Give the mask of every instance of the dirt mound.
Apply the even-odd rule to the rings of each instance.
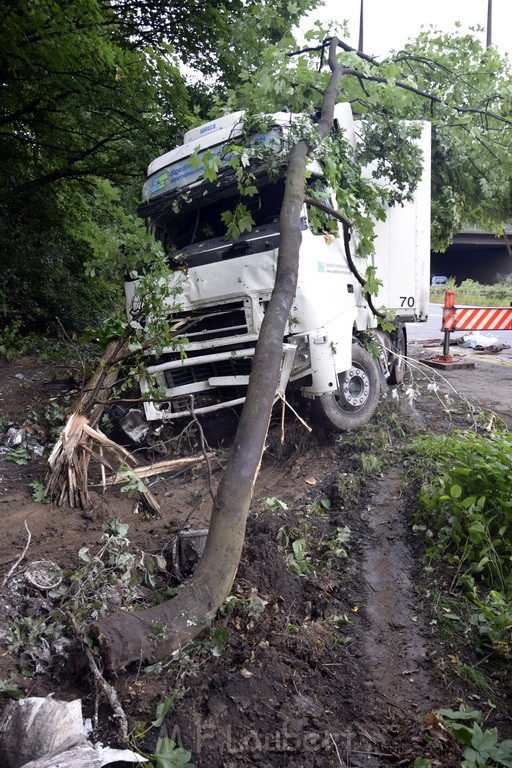
[[[468,405],[454,399],[453,391],[428,390],[425,384],[420,398],[402,396],[399,404],[389,399],[368,428],[336,439],[311,437],[293,417],[285,422],[285,442],[281,444],[280,420],[271,428],[252,507],[243,557],[232,594],[215,623],[215,631],[202,637],[167,664],[131,668],[116,678],[115,685],[132,726],[138,721],[149,725],[161,700],[175,699],[162,727],[150,730],[139,744],[151,753],[158,736],[167,735],[190,752],[198,768],[290,766],[363,766],[412,765],[415,758],[425,754],[425,713],[438,706],[456,705],[458,697],[478,696],[473,690],[444,680],[442,665],[432,663],[443,655],[420,590],[421,538],[409,526],[416,502],[404,490],[404,475],[396,459],[406,433],[418,428],[440,432],[467,423]],[[0,591],[3,619],[0,624],[0,680],[9,680],[13,673],[23,695],[81,696],[86,715],[94,715],[95,691],[74,649],[57,636],[41,650],[31,632],[51,615],[57,599],[27,583],[23,575],[28,562],[51,559],[63,570],[65,584],[84,563],[78,552],[85,547],[93,554],[102,546],[103,526],[114,518],[129,526],[130,551],[164,559],[166,570],[138,587],[140,599],[157,598],[177,585],[171,574],[173,542],[182,527],[205,528],[211,504],[204,467],[152,480],[151,489],[162,506],[162,518],[144,515],[131,497],[116,488],[95,496],[93,513],[33,502],[31,483],[44,479],[45,458],[34,456],[26,465],[11,462],[6,451],[0,457],[0,563],[4,577],[30,541],[25,557]],[[52,375],[32,362],[0,366],[4,425],[37,423],[46,407],[66,406],[65,395],[41,387]],[[428,750],[433,766],[460,765],[460,754],[453,745],[431,740]],[[100,708],[100,736],[114,742],[115,732],[108,710]],[[481,406],[487,374],[477,370]],[[214,469],[222,468],[225,449],[219,448]],[[465,371],[460,381],[467,386],[472,377]],[[506,403],[502,411],[505,421],[512,410]],[[220,472],[213,471],[214,488]]]

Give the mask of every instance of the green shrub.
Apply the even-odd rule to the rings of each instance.
[[[421,509],[428,525],[430,542],[429,556],[447,560],[454,568],[453,587],[462,590],[475,606],[474,623],[483,639],[495,649],[508,654],[512,651],[512,500],[512,436],[508,433],[496,433],[486,436],[468,432],[456,432],[451,436],[419,438],[415,443],[414,450],[416,460],[430,465],[432,476],[423,486],[420,496]]]
[[[512,300],[512,275],[501,275],[496,283],[491,285],[483,284],[471,279],[464,280],[458,285],[453,277],[449,278],[448,282],[445,286],[431,287],[430,292],[430,300],[437,303],[443,303],[446,290],[452,290],[455,294],[456,305],[495,306],[509,306]]]

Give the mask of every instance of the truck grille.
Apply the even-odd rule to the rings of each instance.
[[[159,358],[148,365],[148,373],[157,377],[158,385],[167,391],[170,402],[144,405],[148,419],[172,419],[189,413],[192,396],[196,412],[207,412],[223,404],[239,404],[245,398],[248,378],[251,372],[255,345],[257,337],[253,330],[253,311],[251,299],[247,298],[212,307],[202,307],[173,314],[169,321],[175,337],[183,339],[186,356],[183,360],[177,348],[167,348]]]
[[[171,327],[176,330],[179,337],[186,337],[190,343],[212,339],[243,335],[249,333],[247,312],[251,310],[242,300],[225,304],[215,308],[209,307],[192,310],[188,312],[174,313],[171,319]]]
[[[233,358],[226,360],[215,361],[208,363],[204,363],[176,368],[164,371],[164,375],[167,386],[169,389],[194,383],[205,381],[213,377],[243,375],[250,375],[251,369],[252,358],[244,358],[240,359]]]

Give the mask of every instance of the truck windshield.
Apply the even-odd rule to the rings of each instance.
[[[258,193],[251,197],[241,199],[237,189],[217,191],[183,207],[177,214],[170,210],[165,210],[151,217],[157,239],[163,243],[165,247],[174,251],[209,239],[226,237],[227,226],[222,220],[222,214],[226,211],[233,211],[239,203],[243,203],[249,211],[254,222],[254,227],[278,222],[284,193],[284,178],[270,182],[267,177],[266,182],[258,185]]]

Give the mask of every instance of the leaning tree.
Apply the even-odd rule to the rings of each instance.
[[[387,176],[394,188],[406,195],[417,174],[417,160],[399,126],[400,119],[430,118],[434,129],[434,235],[442,244],[463,220],[499,223],[510,201],[510,152],[512,141],[507,64],[491,49],[486,53],[470,35],[454,40],[433,34],[381,62],[333,38],[291,54],[281,49],[259,67],[249,67],[240,73],[243,84],[237,93],[228,93],[227,109],[247,106],[258,97],[258,106],[270,113],[279,105],[287,103],[294,112],[317,111],[316,124],[297,137],[286,158],[286,184],[280,218],[281,238],[275,285],[260,333],[245,402],[231,454],[215,497],[205,552],[194,573],[174,599],[136,613],[121,612],[99,620],[90,628],[109,669],[113,671],[142,658],[154,660],[166,657],[197,635],[229,594],[240,559],[255,479],[258,473],[279,378],[283,334],[295,295],[301,239],[300,214],[305,198],[308,158],[328,141],[336,101],[349,100],[365,122],[360,161],[374,161],[378,176]],[[353,181],[348,174],[337,186],[338,210],[331,213],[343,222],[356,221],[365,229],[367,243],[371,245],[371,228],[367,214],[368,201],[376,198],[362,188],[360,176]],[[336,174],[336,156],[327,149],[323,156],[326,172]],[[168,628],[155,640],[154,625]]]

